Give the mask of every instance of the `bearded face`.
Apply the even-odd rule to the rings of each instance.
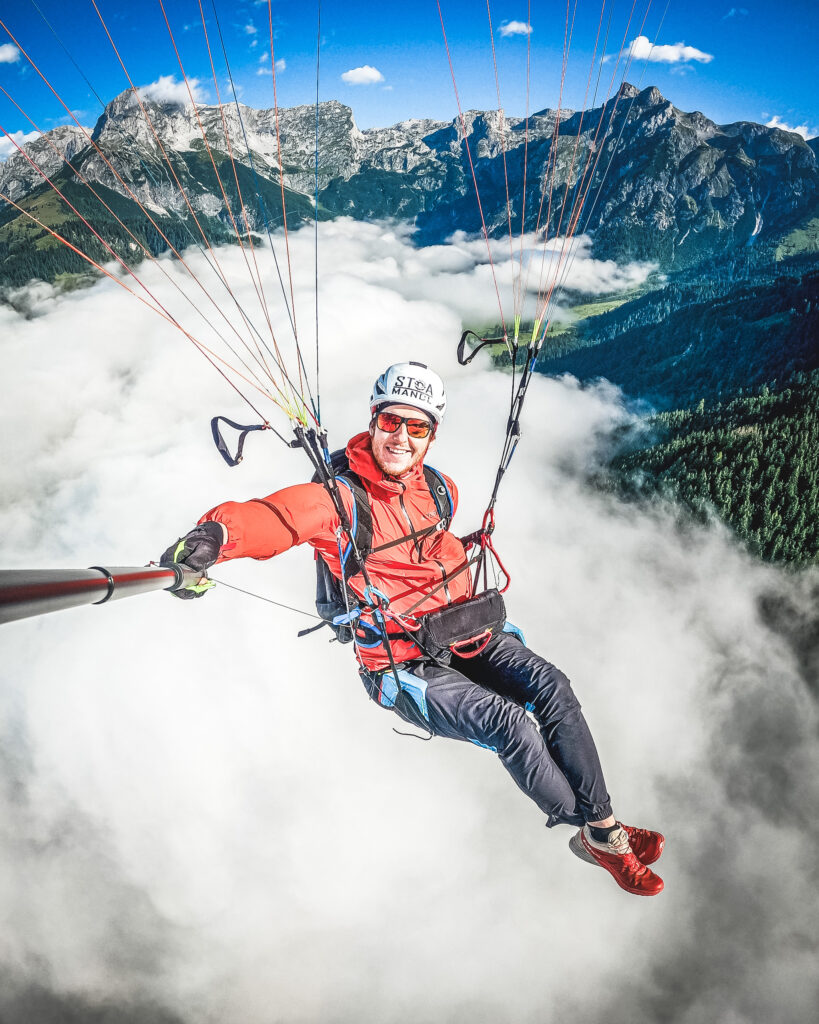
[[[436,433],[431,429],[425,438],[413,437],[408,431],[406,422],[402,422],[394,432],[385,431],[378,426],[377,414],[371,422],[369,430],[372,440],[372,451],[376,463],[385,475],[400,478],[408,473],[423,460]],[[389,405],[378,409],[378,413],[387,412],[394,416],[407,420],[422,422],[432,425],[431,419],[415,407],[403,405]]]

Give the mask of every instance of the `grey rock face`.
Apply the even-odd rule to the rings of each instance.
[[[318,105],[318,216],[415,218],[420,243],[440,242],[455,230],[478,232],[481,228],[464,139],[464,125],[489,231],[499,235],[507,230],[505,162],[510,188],[513,231],[592,232],[595,252],[603,257],[653,259],[670,268],[695,263],[706,253],[772,239],[816,213],[819,182],[816,148],[794,134],[745,122],[720,127],[699,112],[680,112],[652,86],[641,91],[627,84],[607,104],[589,111],[539,111],[526,121],[495,112],[470,111],[450,122],[419,119],[361,132],[350,108],[334,100]],[[143,101],[144,112],[130,90],[110,102],[94,128],[93,138],[117,173],[113,172],[76,126],[58,127],[25,148],[48,175],[72,176],[62,157],[89,178],[132,202],[134,196],[157,215],[190,220],[188,204],[199,214],[229,228],[232,215],[242,221],[237,178],[249,227],[262,231],[264,217],[280,224],[282,186],[286,196],[289,223],[313,217],[316,182],[316,107],[309,105],[273,110]],[[18,153],[0,166],[0,189],[17,201],[43,188],[43,178]],[[525,171],[525,224],[521,223]]]
[[[34,140],[22,147],[34,163],[38,165],[47,176],[52,176],[64,167],[64,158],[70,160],[87,144],[87,140],[81,129],[73,125],[58,127]],[[0,163],[0,191],[16,201],[38,188],[44,181],[43,176],[21,152],[15,151],[4,163]]]

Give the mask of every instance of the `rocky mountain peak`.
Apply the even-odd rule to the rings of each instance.
[[[643,109],[647,109],[668,104],[668,102],[662,95],[657,87],[651,86],[641,91],[636,97],[635,104]]]
[[[489,232],[507,231],[506,177],[511,185],[513,228],[564,230],[563,197],[576,195],[579,181],[590,197],[575,229],[592,235],[595,253],[606,258],[652,259],[667,267],[689,265],[715,249],[763,244],[817,215],[819,184],[816,140],[807,146],[799,135],[745,122],[720,127],[700,112],[686,113],[674,107],[654,85],[643,89],[624,82],[615,96],[590,111],[544,109],[524,118],[477,110],[466,111],[464,120]],[[281,223],[281,178],[288,193],[288,222],[314,217],[316,107],[310,103],[277,111],[232,104],[198,106],[198,120],[190,104],[146,100],[151,128],[129,89],[107,104],[93,138],[143,203],[150,204],[156,215],[172,218],[174,232],[189,214],[165,159],[170,158],[196,209],[212,221],[218,237],[232,228],[214,168],[233,160],[242,180],[243,199],[251,228],[263,230],[265,219]],[[411,119],[385,128],[358,129],[352,109],[336,99],[319,104],[318,184],[320,217],[346,215],[366,219],[390,217],[415,220],[419,243],[441,242],[455,231],[477,232],[481,229],[460,120]],[[90,179],[118,192],[126,204],[134,200],[76,127],[62,127],[27,145],[27,152],[51,175],[72,176],[62,160],[63,154]],[[49,187],[19,154],[0,166],[0,189],[16,200]],[[553,202],[542,204],[546,168],[554,168]],[[526,225],[517,224],[523,204],[524,152],[526,156]],[[264,198],[264,220],[258,202],[247,201],[259,189]],[[237,192],[230,173],[223,182],[229,195]]]
[[[635,98],[639,93],[639,89],[635,86],[627,82],[623,82],[619,88],[617,94],[620,98],[629,100]]]

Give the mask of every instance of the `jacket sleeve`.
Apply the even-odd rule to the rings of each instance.
[[[228,537],[221,550],[219,562],[240,557],[268,559],[296,545],[311,541],[323,534],[334,533],[341,523],[331,498],[324,486],[318,483],[303,483],[282,489],[266,497],[243,502],[225,502],[208,511],[198,522],[212,521],[220,523],[227,529]],[[347,508],[346,496],[341,494]]]

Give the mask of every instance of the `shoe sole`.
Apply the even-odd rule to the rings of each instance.
[[[586,849],[582,842],[581,833],[577,832],[569,841],[569,847],[574,854],[582,860],[595,866],[601,867],[608,872],[621,889],[633,895],[646,896],[651,896],[658,895],[663,889],[659,889],[655,892],[646,892],[629,888],[622,884],[619,878],[593,857]]]
[[[569,846],[571,850],[577,857],[586,862],[596,866],[602,866],[586,849],[583,845],[580,832],[576,832],[569,841]]]

